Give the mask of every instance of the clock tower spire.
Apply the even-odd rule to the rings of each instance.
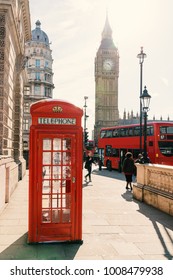
[[[105,39],[109,38],[112,39],[112,30],[110,26],[108,18],[108,14],[107,13],[106,18],[105,25],[103,30],[102,33],[102,40]]]
[[[104,27],[102,32],[102,36],[101,43],[97,52],[95,60],[95,118],[94,137],[97,144],[100,129],[103,127],[108,127],[113,126],[118,124],[119,115],[118,108],[118,88],[119,66],[119,57],[118,50],[113,41],[112,34],[112,30],[109,23],[108,16],[106,14],[106,19]]]

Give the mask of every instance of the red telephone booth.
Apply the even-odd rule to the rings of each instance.
[[[29,174],[29,223],[28,242],[64,241],[82,241],[82,158],[83,136],[81,124],[81,120],[83,113],[82,109],[62,100],[45,100],[34,103],[31,107],[32,123],[30,130],[30,151]]]

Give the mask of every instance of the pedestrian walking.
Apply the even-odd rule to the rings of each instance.
[[[151,163],[151,161],[148,155],[148,153],[146,153],[146,157],[144,152],[143,151],[142,155],[140,164],[141,162],[143,164],[147,163]]]
[[[95,163],[93,158],[92,153],[89,153],[86,159],[85,166],[85,170],[86,168],[88,172],[85,176],[85,181],[88,182],[87,179],[89,176],[89,182],[91,182],[91,177],[92,167],[92,163]]]
[[[99,156],[98,161],[99,169],[101,172],[102,168],[103,165],[101,156]]]
[[[143,162],[143,157],[141,153],[139,153],[137,159],[135,160],[135,164],[137,163],[138,163],[142,164]],[[135,165],[134,166],[134,175],[136,178],[137,174],[137,169],[136,165]]]
[[[130,186],[131,191],[132,189],[132,177],[134,173],[135,167],[133,156],[131,152],[127,152],[125,156],[125,158],[123,162],[123,171],[125,175],[126,181],[126,188],[128,191],[129,187],[127,186]]]
[[[141,153],[140,154],[139,152],[138,157],[135,161],[135,163],[142,163],[142,159],[143,157]]]

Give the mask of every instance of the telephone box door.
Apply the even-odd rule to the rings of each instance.
[[[71,240],[75,239],[75,206],[76,177],[75,162],[76,158],[75,156],[76,152],[75,147],[75,134],[55,134],[45,135],[40,132],[38,140],[39,141],[38,146],[39,151],[38,166],[39,179],[38,182],[38,228],[38,242],[50,240]]]

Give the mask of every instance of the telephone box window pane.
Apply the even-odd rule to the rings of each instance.
[[[62,211],[62,223],[69,223],[70,221],[70,209],[66,209]]]
[[[42,192],[45,193],[50,193],[51,191],[51,181],[47,180],[43,180],[42,185]]]
[[[51,150],[51,139],[43,139],[43,150]]]
[[[56,180],[61,179],[61,166],[54,166],[53,169],[53,175],[52,179],[58,179]]]
[[[50,195],[42,195],[42,208],[50,208],[51,206],[51,202]]]
[[[56,193],[52,194],[52,199],[56,199],[62,195],[57,193],[55,194]]]
[[[68,165],[66,164],[71,165],[71,153],[69,152],[63,152],[63,163],[61,164],[66,165]]]
[[[61,139],[60,138],[57,138],[53,139],[53,150],[61,150]]]
[[[60,210],[56,209],[53,209],[52,212],[52,222],[55,223],[59,223],[60,221],[60,214],[61,214]]]
[[[61,209],[62,208],[66,208],[66,196],[65,194],[61,194],[57,195],[53,194],[55,195],[52,195],[52,208],[57,208]]]
[[[42,171],[42,175],[43,179],[50,179],[51,177],[51,167],[49,166],[43,166]]]
[[[71,148],[71,139],[70,138],[67,138],[63,139],[63,146],[62,150],[70,150]]]
[[[58,208],[58,200],[57,195],[53,195],[52,198],[52,208]]]
[[[63,208],[67,208],[66,201],[66,194],[62,194],[62,203],[61,207]]]
[[[42,222],[45,223],[50,223],[51,221],[50,216],[51,218],[50,211],[49,209],[45,209],[47,210],[42,210]]]
[[[56,164],[60,165],[61,163],[61,153],[59,152],[54,152],[53,155],[53,164],[55,165]]]
[[[61,181],[59,180],[53,180],[52,183],[52,189],[53,187],[52,191],[53,193],[60,192]]]
[[[69,166],[63,166],[63,168],[62,173],[63,171],[62,178],[65,179],[66,178],[70,178],[71,176],[71,167]]]
[[[43,164],[51,164],[51,152],[43,152]]]

